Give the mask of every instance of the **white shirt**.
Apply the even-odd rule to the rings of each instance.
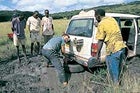
[[[27,25],[30,25],[30,31],[33,32],[35,31],[38,32],[40,31],[40,28],[41,24],[40,26],[41,21],[39,17],[37,19],[32,16],[28,18],[27,21]]]
[[[52,17],[48,17],[44,16],[42,19],[42,23],[41,21],[43,29],[43,34],[46,35],[52,35],[54,32],[52,26],[53,25],[52,21],[53,21]]]

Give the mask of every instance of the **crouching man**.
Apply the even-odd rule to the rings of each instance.
[[[42,51],[42,55],[44,55],[52,64],[55,68],[58,74],[59,79],[61,83],[63,83],[64,86],[68,85],[67,84],[66,78],[65,76],[65,72],[62,64],[60,58],[61,58],[60,55],[60,51],[61,49],[61,53],[64,54],[65,54],[65,43],[69,42],[70,38],[69,35],[65,34],[63,34],[62,37],[54,37],[47,42],[43,47]]]

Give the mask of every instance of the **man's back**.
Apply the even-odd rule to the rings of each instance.
[[[119,26],[118,25],[118,24],[114,18],[110,17],[104,17],[100,23],[99,23],[97,35],[96,37],[99,39],[103,40],[104,39],[105,44],[106,42],[107,54],[113,53],[125,47],[126,47],[124,43],[123,42],[122,36],[120,30]]]
[[[55,37],[51,39],[43,46],[43,49],[49,49],[53,50],[57,52],[59,52],[61,48],[61,46],[65,44],[64,39],[61,37]]]

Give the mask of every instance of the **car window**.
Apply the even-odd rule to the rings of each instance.
[[[71,20],[71,21],[69,25],[66,33],[72,35],[78,36],[91,37],[92,36],[93,26],[93,22],[94,20],[90,18],[86,18],[88,19],[79,19]]]

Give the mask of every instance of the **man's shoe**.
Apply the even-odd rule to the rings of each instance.
[[[48,64],[46,65],[47,69],[50,65]]]
[[[63,82],[63,86],[66,87],[68,84],[68,82]]]

